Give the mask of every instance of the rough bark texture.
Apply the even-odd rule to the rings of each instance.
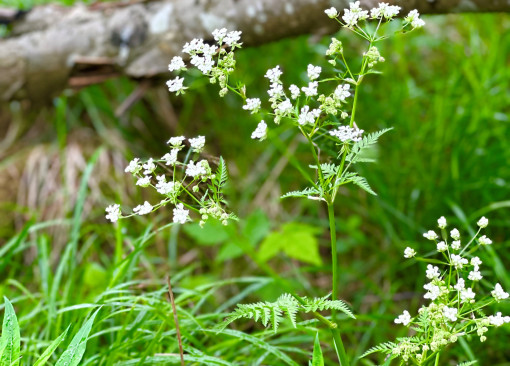
[[[77,87],[97,82],[122,74],[135,78],[147,78],[166,73],[170,58],[180,53],[182,44],[195,37],[208,38],[213,29],[221,27],[242,30],[244,45],[255,45],[301,34],[335,32],[338,28],[337,24],[325,16],[323,10],[333,5],[340,10],[348,6],[349,0],[189,0],[139,1],[134,2],[118,4],[106,3],[88,7],[81,5],[67,8],[51,5],[38,7],[14,20],[9,38],[0,40],[0,101],[21,99],[40,100],[56,95],[69,85]],[[386,0],[402,7],[404,13],[415,8],[423,14],[432,14],[452,12],[504,12],[510,10],[510,0]],[[361,3],[367,7],[374,7],[379,1],[365,0]]]

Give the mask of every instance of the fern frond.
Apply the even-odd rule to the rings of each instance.
[[[469,366],[477,364],[478,362],[476,359],[475,361],[471,361],[463,362],[457,365],[460,366]]]
[[[397,345],[396,343],[390,342],[385,342],[371,348],[359,357],[360,359],[377,352],[387,354],[391,354],[393,350]]]
[[[357,175],[355,175],[351,177],[350,176],[349,181],[358,186],[367,192],[373,195],[377,195],[371,188],[365,178]]]
[[[351,151],[346,158],[347,161],[353,163],[362,162],[360,158],[358,161],[358,155],[365,149],[377,143],[378,138],[393,128],[388,128],[382,130],[371,133],[364,136],[361,140],[357,142],[352,146]]]
[[[282,199],[290,197],[306,197],[315,195],[319,195],[320,197],[321,192],[317,189],[313,187],[308,187],[301,191],[295,191],[289,192],[280,197]]]
[[[302,308],[307,312],[311,312],[327,310],[336,310],[341,312],[345,314],[351,318],[355,319],[354,315],[351,311],[346,303],[340,300],[328,300],[326,296],[321,298],[311,298],[313,299],[304,298],[306,303]]]

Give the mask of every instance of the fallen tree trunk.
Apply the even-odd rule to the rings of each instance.
[[[52,5],[36,7],[22,16],[18,13],[11,14],[13,21],[10,36],[0,40],[0,101],[27,99],[36,101],[55,96],[68,86],[78,87],[98,82],[120,75],[136,78],[149,78],[166,73],[169,61],[175,55],[179,54],[183,44],[193,38],[208,38],[213,29],[223,27],[232,30],[243,30],[243,43],[249,46],[273,41],[291,36],[314,33],[324,34],[336,31],[339,26],[325,16],[324,9],[333,6],[340,10],[348,6],[349,0],[186,0],[142,1],[137,0],[126,3],[102,3],[90,6],[78,5],[69,8]],[[504,12],[510,10],[510,2],[501,0],[398,0],[389,2],[400,5],[405,13],[415,8],[423,14],[433,14],[453,12]],[[362,5],[368,7],[376,6],[379,1],[363,0]]]

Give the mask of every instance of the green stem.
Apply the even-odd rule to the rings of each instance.
[[[435,366],[438,366],[439,364],[440,352],[438,352],[436,356],[435,362]]]
[[[333,336],[335,348],[338,357],[340,361],[340,366],[349,366],[350,364],[346,354],[340,332],[338,328],[331,328],[331,331]]]

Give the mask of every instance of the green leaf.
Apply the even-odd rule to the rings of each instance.
[[[350,178],[350,182],[358,186],[369,193],[373,195],[377,195],[371,188],[370,186],[364,177],[356,176],[354,176]]]
[[[35,363],[33,366],[40,366],[44,365],[54,352],[55,350],[65,338],[70,327],[70,325],[58,338],[53,341],[50,345],[43,353]]]
[[[266,236],[270,229],[270,222],[268,218],[265,213],[261,210],[257,210],[250,214],[246,220],[246,223],[242,231],[243,236],[245,237],[254,245],[256,244]]]
[[[313,366],[324,366],[324,360],[319,340],[319,334],[317,333],[314,344],[313,352],[312,365]]]
[[[221,243],[227,240],[230,236],[227,228],[223,225],[217,220],[210,219],[206,221],[205,225],[201,228],[198,223],[190,224],[183,226],[183,229],[189,237],[190,236],[198,244],[208,246],[216,245]]]
[[[315,227],[303,224],[291,222],[283,225],[279,231],[270,233],[259,247],[259,256],[261,260],[266,261],[272,258],[282,251],[290,257],[306,263],[317,265],[321,265],[322,261],[319,252],[319,243],[315,236],[320,232]]]
[[[76,334],[69,345],[66,350],[58,360],[55,366],[77,366],[80,362],[86,349],[87,340],[91,330],[94,320],[100,309],[98,309],[85,323]]]
[[[4,296],[5,310],[2,329],[2,336],[0,340],[0,349],[3,349],[0,359],[0,366],[18,366],[20,358],[20,330],[16,315],[13,307],[9,300]]]

